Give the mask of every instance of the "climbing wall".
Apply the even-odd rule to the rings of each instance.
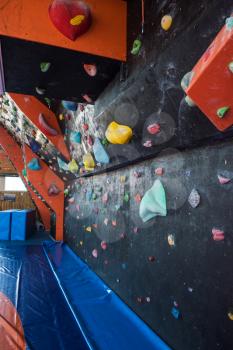
[[[232,301],[232,225],[231,202],[233,171],[232,147],[232,127],[221,133],[198,107],[192,107],[181,86],[182,77],[193,68],[217,35],[233,11],[233,1],[154,1],[145,1],[145,15],[144,36],[141,35],[141,1],[128,2],[129,10],[128,60],[120,75],[97,101],[94,107],[81,105],[65,123],[67,144],[70,148],[72,157],[80,164],[79,174],[87,176],[67,183],[65,207],[65,239],[76,252],[144,320],[174,349],[185,350],[231,350],[233,341],[232,336],[233,306]],[[106,129],[112,121],[132,129],[133,134],[130,143],[116,144],[106,141]],[[173,21],[168,31],[161,27],[161,21],[164,15],[171,15]],[[140,39],[142,47],[135,55],[130,53],[135,39]],[[103,148],[96,154],[92,144],[100,139]],[[93,157],[87,164],[82,156],[87,153]],[[109,161],[100,163],[96,158],[100,155]],[[99,174],[91,177],[94,172]]]

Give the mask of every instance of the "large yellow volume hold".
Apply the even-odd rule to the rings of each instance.
[[[130,127],[123,125],[121,125],[113,121],[113,122],[110,123],[106,131],[105,135],[108,141],[112,144],[124,144],[128,143],[131,139],[133,135],[132,129]]]
[[[91,154],[92,153],[86,153],[83,157],[83,161],[84,167],[86,171],[93,171],[95,167],[95,162]]]

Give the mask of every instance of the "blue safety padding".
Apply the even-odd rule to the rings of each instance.
[[[34,233],[35,229],[35,222],[36,218],[35,214],[35,210],[16,210],[12,212],[11,235],[11,240],[24,240]]]
[[[54,273],[51,269],[50,264],[45,254],[42,245],[26,245],[20,242],[0,242],[0,292],[5,294],[9,298],[16,308],[21,319],[28,350],[90,350],[90,349],[80,328],[61,289]]]
[[[0,211],[0,240],[10,240],[11,226],[11,211],[9,210],[5,211]]]
[[[126,304],[108,287],[94,272],[92,272],[84,262],[74,254],[68,246],[62,243],[46,242],[44,245],[44,249],[50,263],[52,269],[63,292],[66,297],[72,311],[92,349],[107,350],[166,350],[170,349]]]

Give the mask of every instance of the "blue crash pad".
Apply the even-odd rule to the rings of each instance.
[[[0,240],[10,240],[11,224],[11,212],[13,211],[8,210],[6,211],[0,211]]]
[[[34,233],[35,229],[35,210],[13,210],[12,213],[11,234],[11,240],[24,240]]]

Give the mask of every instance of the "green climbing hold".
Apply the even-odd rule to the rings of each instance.
[[[41,72],[45,73],[46,72],[48,71],[51,65],[51,63],[49,62],[42,62],[40,65]]]
[[[223,107],[222,107],[217,110],[217,114],[219,118],[223,118],[229,110],[230,108],[229,106],[225,106]]]
[[[129,193],[125,193],[124,198],[124,202],[128,203],[130,198]]]
[[[232,16],[226,19],[226,26],[227,30],[232,30],[233,28],[233,16]]]
[[[27,172],[25,168],[22,170],[22,174],[25,178],[27,176]]]
[[[64,190],[64,194],[66,197],[69,193],[69,190],[67,189]]]
[[[131,54],[136,55],[138,55],[142,46],[142,41],[140,39],[136,39],[135,41],[134,39],[133,47],[131,51]]]
[[[154,217],[159,216],[166,216],[167,214],[166,196],[164,188],[160,180],[156,180],[151,188],[146,192],[141,201],[140,205],[139,214],[143,222],[147,222],[148,221]]]
[[[189,107],[193,107],[196,106],[195,102],[187,95],[185,98],[185,102],[187,103]]]
[[[109,143],[106,137],[101,141],[102,145],[107,146]]]
[[[46,96],[44,99],[49,108],[51,108],[51,99],[47,98]]]
[[[229,70],[233,73],[233,61],[231,62],[230,62],[228,66]]]
[[[94,192],[92,195],[92,199],[95,200],[97,199],[97,196]]]

